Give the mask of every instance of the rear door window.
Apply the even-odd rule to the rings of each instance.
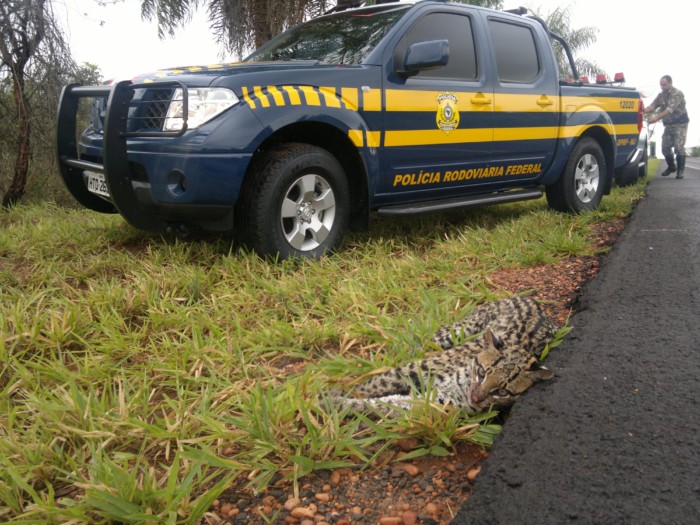
[[[489,24],[495,55],[498,77],[501,83],[518,83],[529,84],[534,82],[540,75],[540,63],[534,36],[530,28],[523,26],[499,20],[490,20]]]

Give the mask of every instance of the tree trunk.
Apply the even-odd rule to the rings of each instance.
[[[15,75],[13,75],[13,94],[17,111],[18,123],[17,152],[14,169],[14,173],[8,189],[2,199],[2,206],[7,208],[15,206],[24,194],[26,189],[30,154],[30,140],[31,126],[28,108],[28,102],[25,91],[24,75],[22,69],[18,69]]]
[[[253,22],[254,32],[255,48],[258,48],[270,39],[272,35],[268,22],[267,14],[264,8],[264,2],[261,6],[259,1],[253,11]]]
[[[0,20],[2,31],[0,42],[0,65],[9,69],[12,82],[12,88],[17,114],[17,152],[13,176],[8,189],[2,199],[1,206],[7,208],[15,205],[25,193],[29,167],[31,136],[30,138],[31,126],[28,99],[25,83],[26,67],[37,52],[40,44],[46,35],[47,23],[54,23],[46,17],[45,6],[49,0],[24,0],[13,2],[3,0],[0,4]]]

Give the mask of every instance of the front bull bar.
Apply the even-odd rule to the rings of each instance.
[[[152,213],[147,213],[138,200],[133,186],[127,152],[127,139],[133,137],[180,137],[187,131],[188,99],[188,89],[180,82],[174,81],[134,84],[130,81],[122,81],[109,86],[83,86],[79,84],[70,84],[63,88],[58,106],[56,140],[57,162],[64,182],[68,190],[80,204],[89,209],[103,213],[119,213],[134,227],[148,231],[163,232],[166,228],[166,223],[155,218]],[[183,128],[176,131],[128,131],[129,112],[134,92],[138,89],[167,89],[181,89],[183,100]],[[80,98],[102,98],[106,100],[102,147],[102,164],[81,159],[78,149],[76,122]],[[93,171],[104,175],[110,199],[105,199],[90,192],[84,180],[84,171]]]

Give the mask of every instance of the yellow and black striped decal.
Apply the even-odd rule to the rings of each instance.
[[[321,87],[290,85],[280,86],[243,86],[242,90],[243,98],[252,109],[275,108],[290,106],[321,106],[331,108],[339,108],[354,111],[381,111],[381,93],[379,89],[370,90],[363,92],[358,88],[345,87],[341,88],[331,87]]]
[[[244,86],[242,90],[243,98],[252,110],[305,105],[341,109],[357,112],[381,112],[383,102],[387,113],[387,129],[383,132],[379,131],[349,130],[349,137],[357,147],[402,147],[468,143],[558,139],[578,137],[592,126],[603,127],[612,136],[632,136],[638,134],[637,123],[591,123],[597,113],[602,116],[624,113],[637,113],[637,100],[632,98],[553,96],[543,102],[543,94],[486,94],[479,92],[453,92],[391,89],[385,90],[351,87],[319,87],[292,85],[276,86]],[[460,126],[456,116],[445,126],[445,104],[440,102],[449,94],[448,108],[466,120],[468,115],[496,113],[555,113],[562,111],[569,117],[575,114],[586,114],[586,119],[577,124],[577,119],[568,118],[565,126],[470,127]],[[434,113],[437,123],[433,129],[400,129],[401,123],[397,121],[395,129],[390,129],[391,114],[410,113]]]
[[[280,86],[242,86],[242,92],[243,98],[252,110],[271,108],[279,108],[289,106],[310,106],[343,109],[355,112],[380,112],[382,108],[382,98],[381,90],[367,87],[341,87],[325,86],[319,87],[299,85],[284,85]],[[351,129],[348,133],[350,140],[358,147],[380,147],[381,131],[369,132],[358,129]]]

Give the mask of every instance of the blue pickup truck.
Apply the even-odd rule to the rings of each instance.
[[[159,233],[231,232],[263,256],[316,258],[338,247],[348,229],[368,229],[371,214],[398,215],[442,212],[468,207],[545,197],[552,209],[576,213],[596,208],[618,175],[639,169],[641,149],[637,147],[643,108],[638,91],[624,86],[579,81],[569,47],[541,21],[522,10],[507,12],[442,1],[383,1],[363,8],[362,2],[344,1],[328,13],[278,35],[241,62],[164,70],[103,86],[65,85],[58,110],[57,154],[63,180],[79,203],[96,212],[119,213],[134,227]],[[573,79],[561,80],[551,40],[559,40],[571,64]],[[76,113],[81,98],[93,98],[89,127],[77,137]]]

